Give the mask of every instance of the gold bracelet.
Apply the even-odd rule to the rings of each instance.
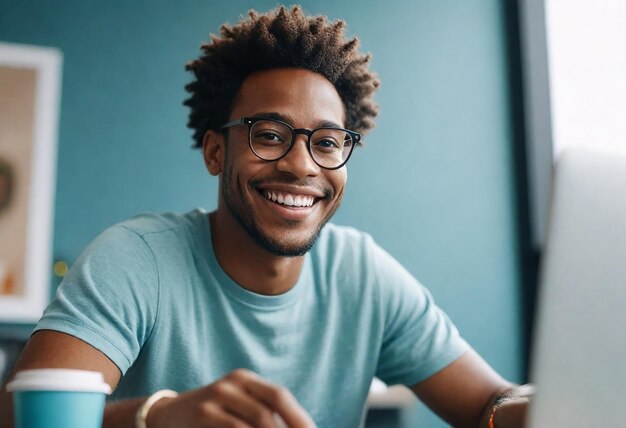
[[[176,391],[164,389],[156,392],[148,397],[144,402],[138,409],[135,415],[135,428],[147,428],[146,420],[149,412],[153,405],[159,400],[163,398],[174,398],[178,396],[178,394]]]

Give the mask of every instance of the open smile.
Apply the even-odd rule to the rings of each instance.
[[[267,199],[279,204],[289,207],[298,208],[304,208],[311,207],[315,203],[316,199],[314,196],[308,195],[302,195],[283,192],[275,191],[265,190],[261,192]]]
[[[289,191],[285,189],[278,189],[272,186],[272,188],[269,187],[265,188],[257,188],[259,195],[266,201],[267,205],[274,214],[286,220],[295,221],[303,221],[310,217],[316,210],[319,201],[325,198],[323,193],[314,190],[295,188],[290,188]]]

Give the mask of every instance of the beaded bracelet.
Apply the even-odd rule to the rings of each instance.
[[[491,410],[489,417],[489,428],[495,428],[495,418],[496,412],[499,406],[504,402],[512,398],[512,390],[508,390],[498,395]]]

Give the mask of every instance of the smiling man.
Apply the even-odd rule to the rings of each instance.
[[[220,131],[206,131],[204,138],[203,150],[209,173],[221,176],[219,208],[214,215],[214,245],[219,263],[237,283],[252,291],[267,295],[281,294],[292,288],[300,275],[306,254],[314,244],[322,228],[340,205],[347,179],[345,164],[360,136],[355,132],[342,129],[345,118],[343,102],[333,85],[323,75],[301,68],[278,68],[254,72],[242,85],[230,119],[237,118],[220,127]],[[256,265],[256,269],[242,269],[242,261]]]
[[[527,393],[502,379],[471,349],[425,289],[366,233],[328,223],[340,204],[346,188],[348,160],[378,112],[371,98],[379,82],[368,69],[368,57],[359,53],[357,41],[343,39],[344,22],[329,22],[323,17],[307,17],[298,7],[251,15],[235,26],[223,26],[221,36],[203,47],[203,55],[187,66],[196,79],[188,85],[191,127],[210,174],[219,176],[219,203],[215,212],[197,210],[184,214],[142,215],[110,228],[95,240],[77,261],[42,318],[15,368],[68,367],[101,371],[115,392],[105,411],[104,427],[359,427],[370,383],[375,375],[390,384],[404,384],[444,419],[456,426],[522,426]],[[12,426],[9,395],[2,393],[2,426]]]

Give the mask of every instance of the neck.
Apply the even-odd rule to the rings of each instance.
[[[299,277],[305,257],[283,257],[272,254],[258,245],[233,217],[227,209],[219,209],[209,215],[210,221],[213,248],[218,262],[222,269],[240,286],[255,293],[266,295],[278,295],[286,292],[295,285]]]

